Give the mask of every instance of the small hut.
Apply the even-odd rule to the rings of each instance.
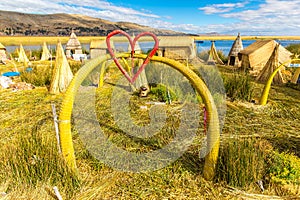
[[[26,64],[30,61],[29,60],[21,43],[20,46],[19,53],[18,62],[22,62]]]
[[[48,48],[47,47],[46,42],[44,42],[43,45],[42,50],[42,54],[41,59],[42,61],[49,60],[50,57],[51,59],[51,55]]]
[[[229,52],[228,57],[228,65],[236,67],[239,67],[240,65],[240,61],[238,57],[238,53],[242,50],[243,50],[243,47],[242,40],[239,32],[238,35],[233,44]]]
[[[102,55],[105,55],[109,53],[107,47],[106,40],[92,40],[90,44],[90,58],[92,59]],[[114,49],[115,49],[114,44],[112,40],[110,40],[111,48]]]
[[[293,76],[292,75],[292,79],[291,82],[296,84],[300,84],[300,68],[297,68]]]
[[[72,31],[70,38],[67,43],[66,46],[66,56],[67,58],[71,58],[75,60],[79,60],[83,58],[84,58],[85,60],[86,56],[82,51],[82,47],[74,31]]]
[[[71,70],[65,54],[62,46],[60,41],[59,41],[56,48],[56,56],[55,65],[53,70],[52,79],[50,87],[50,93],[56,94],[62,92],[64,92],[67,88],[73,77],[73,74]]]
[[[2,44],[0,42],[0,61],[5,62],[6,58],[7,60],[6,53],[6,47]]]
[[[209,65],[220,64],[220,65],[224,65],[223,61],[219,58],[215,45],[215,41],[210,41],[212,42],[210,50],[209,55],[207,62]]]
[[[196,46],[195,48],[194,38],[190,37],[182,36],[163,36],[159,37],[159,47],[158,52],[157,50],[159,56],[170,58],[176,60],[181,60],[192,59],[196,57]]]
[[[258,40],[250,45],[246,48],[240,51],[238,55],[241,60],[241,67],[246,70],[249,70],[250,75],[257,76],[266,64],[271,56],[277,43],[276,41],[272,40]],[[287,50],[283,46],[279,45],[278,50],[278,62],[283,63],[288,60],[289,60],[292,53]]]
[[[278,43],[275,47],[271,56],[264,67],[259,74],[256,79],[257,81],[265,83],[269,78],[270,76],[274,71],[276,69],[280,66],[281,63],[279,62],[278,57],[279,45]],[[273,83],[276,84],[282,84],[285,82],[282,75],[281,71],[280,71],[274,76],[273,81]]]

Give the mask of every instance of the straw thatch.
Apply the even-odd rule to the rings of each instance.
[[[212,42],[210,50],[209,55],[207,62],[209,64],[218,64],[222,65],[224,64],[222,60],[219,57],[215,46],[214,41],[210,41]]]
[[[263,83],[267,82],[267,81],[276,68],[277,69],[280,65],[278,58],[279,44],[277,44],[274,49],[272,54],[268,61],[264,67],[261,71],[256,80]],[[282,84],[285,82],[282,75],[281,71],[279,71],[274,77],[273,79],[273,83],[276,84]]]
[[[248,70],[249,70],[250,75],[257,76],[268,61],[273,52],[277,42],[273,40],[258,40],[250,45],[239,53],[239,57],[241,60],[241,65],[243,69]],[[279,45],[278,52],[278,62],[282,63],[289,60],[292,53],[287,50],[283,46]]]
[[[300,68],[298,68],[295,72],[293,76],[292,75],[292,79],[291,82],[296,84],[296,83],[300,84]]]
[[[0,42],[0,61],[5,61],[7,59],[6,54],[6,47],[2,44]]]
[[[75,54],[82,54],[82,48],[80,43],[75,33],[74,32],[73,30],[71,34],[71,35],[66,45],[66,57],[68,58],[72,58],[72,55]]]
[[[160,56],[169,58],[177,60],[181,60],[192,59],[196,57],[196,49],[194,41],[194,38],[190,37],[182,36],[162,36],[160,37],[159,38],[159,44],[158,55]]]
[[[235,67],[239,67],[240,65],[240,61],[238,57],[238,53],[242,50],[243,50],[243,45],[242,40],[239,32],[238,35],[233,44],[229,52],[228,57],[228,65],[234,66]]]
[[[20,46],[19,53],[18,62],[22,62],[26,64],[30,61],[29,60],[21,43]]]
[[[46,42],[44,42],[43,45],[42,50],[42,54],[41,59],[42,61],[49,60],[50,57],[51,59],[51,55],[48,48],[47,47]]]
[[[105,55],[109,53],[107,47],[106,41],[104,40],[92,40],[90,44],[90,58],[92,59],[102,55]],[[111,48],[114,49],[115,49],[114,44],[112,40],[110,40]]]
[[[71,81],[73,77],[73,75],[69,65],[62,46],[60,40],[57,45],[56,51],[56,55],[55,66],[53,70],[52,80],[51,82],[50,89],[50,93],[56,94],[65,91]]]

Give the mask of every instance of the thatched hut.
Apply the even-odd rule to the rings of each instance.
[[[51,59],[51,55],[49,49],[47,47],[46,42],[43,43],[42,52],[41,59],[42,61],[49,60],[50,57]]]
[[[278,57],[279,49],[279,44],[276,44],[276,45],[271,56],[264,67],[261,71],[257,77],[257,81],[265,83],[269,78],[274,71],[276,69],[280,66],[281,62],[280,64]],[[281,69],[274,77],[273,79],[273,83],[276,84],[283,84],[285,81],[282,75]]]
[[[250,45],[246,48],[239,52],[238,56],[241,61],[241,67],[246,70],[249,70],[250,75],[257,76],[266,64],[272,54],[277,43],[276,41],[272,40],[258,40]],[[282,63],[289,60],[292,53],[287,50],[283,46],[279,45],[278,50],[278,62]]]
[[[74,32],[73,30],[71,34],[71,35],[66,45],[66,57],[69,58],[74,58],[74,55],[78,54],[81,55],[83,54],[82,49],[82,47],[75,33]]]
[[[109,53],[107,47],[106,40],[92,40],[90,44],[90,58],[92,59],[102,55],[105,55]],[[112,49],[115,49],[114,44],[111,39],[110,44]]]
[[[56,94],[62,92],[64,92],[67,88],[73,77],[73,74],[71,70],[65,54],[62,46],[60,41],[59,41],[56,48],[56,54],[55,65],[53,70],[52,79],[50,87],[50,93]]]
[[[4,61],[7,59],[6,54],[6,47],[2,44],[0,42],[0,61],[6,62]]]
[[[30,61],[29,60],[26,54],[22,44],[20,44],[19,54],[18,52],[19,55],[18,60],[18,62],[22,62],[26,64]]]
[[[228,57],[228,65],[236,67],[239,67],[240,65],[240,61],[238,57],[238,53],[242,50],[243,50],[243,45],[242,40],[239,32],[238,35],[233,44],[229,52]]]
[[[182,36],[163,36],[159,37],[159,47],[158,52],[157,50],[159,56],[165,57],[177,60],[181,60],[192,59],[196,57],[196,49],[194,41],[194,38],[190,37]]]
[[[224,64],[222,60],[219,57],[215,46],[215,42],[213,41],[211,41],[211,47],[209,52],[209,56],[207,62],[207,63],[211,65],[218,64],[222,65]]]

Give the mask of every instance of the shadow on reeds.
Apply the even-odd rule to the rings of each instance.
[[[108,84],[112,86],[121,88],[125,90],[126,91],[130,91],[131,89],[129,85],[122,85],[109,82],[105,82]]]

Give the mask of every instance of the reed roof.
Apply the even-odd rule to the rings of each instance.
[[[194,38],[186,36],[162,36],[158,38],[159,40],[159,47],[189,47],[194,46]]]
[[[233,44],[229,52],[228,57],[231,56],[237,56],[240,51],[243,50],[243,45],[242,40],[239,32],[238,35]]]
[[[81,49],[81,45],[75,33],[74,32],[73,30],[70,37],[70,38],[67,43],[66,45],[66,49],[68,50],[73,49]]]
[[[207,61],[209,63],[216,63],[222,65],[224,64],[222,60],[219,58],[215,45],[215,44],[213,40],[211,46],[210,50],[209,57]]]
[[[264,49],[269,51],[272,52],[275,46],[275,41],[273,40],[257,40],[246,48],[240,51],[240,53],[246,55],[251,54],[258,50],[259,49],[264,48]]]
[[[1,42],[0,44],[0,49],[2,50],[6,50],[6,48]]]
[[[262,63],[266,63],[272,54],[276,45],[279,44],[274,40],[258,40],[239,52],[242,56],[247,56],[251,67],[255,66]],[[290,52],[281,45],[279,45],[278,50],[278,61],[282,63],[290,59],[290,56],[293,54]]]
[[[276,44],[275,48],[274,48],[273,52],[268,61],[263,68],[257,78],[257,81],[263,82],[266,83],[272,73],[279,67],[281,63],[279,61],[279,44]],[[281,71],[280,71],[274,76],[273,81],[273,83],[277,84],[281,84],[285,82],[284,81]]]
[[[106,40],[92,40],[90,44],[90,49],[107,49],[107,47]],[[110,40],[110,44],[112,48],[114,48],[114,44],[112,40]]]
[[[65,54],[62,46],[60,41],[59,41],[56,48],[56,53],[55,66],[54,66],[52,78],[50,88],[50,93],[56,94],[62,92],[64,92],[67,88],[73,77],[73,74],[70,67]]]
[[[20,47],[18,61],[21,62],[25,62],[25,63],[29,62],[29,60],[26,54],[22,44],[20,44]]]
[[[48,60],[51,56],[51,55],[48,48],[47,49],[47,45],[45,41],[43,44],[42,51],[41,60]]]

